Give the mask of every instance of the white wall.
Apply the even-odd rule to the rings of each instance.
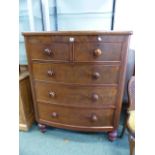
[[[134,41],[134,32],[136,28],[137,25],[135,23],[136,18],[135,14],[136,16],[136,11],[138,11],[138,9],[135,10],[135,8],[138,6],[135,6],[135,1],[133,0],[116,0],[115,18],[114,26],[114,30],[129,30],[133,31],[133,34],[131,38],[130,44],[130,48],[135,48]]]

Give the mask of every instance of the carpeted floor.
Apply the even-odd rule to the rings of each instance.
[[[107,134],[105,133],[85,133],[69,131],[55,128],[48,128],[46,133],[41,133],[38,129],[37,125],[34,124],[32,128],[31,128],[29,132],[20,132],[19,135],[19,141],[20,145],[19,150],[19,155],[129,155],[129,151],[128,138],[126,133],[124,137],[113,142],[108,141],[107,138]],[[119,131],[122,129],[120,124]]]

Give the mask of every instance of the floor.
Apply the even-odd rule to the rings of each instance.
[[[126,133],[124,137],[113,142],[108,141],[107,138],[107,134],[105,133],[86,133],[69,131],[55,128],[48,128],[46,133],[41,133],[38,129],[37,125],[35,123],[32,128],[31,128],[29,132],[20,132],[19,135],[19,140],[20,144],[19,151],[19,155],[129,155],[129,151],[128,138]],[[121,124],[118,130],[120,134],[120,132],[122,128]]]

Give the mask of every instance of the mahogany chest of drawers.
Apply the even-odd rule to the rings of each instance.
[[[27,32],[23,33],[25,40],[27,54],[33,95],[35,114],[36,119],[42,132],[44,132],[46,125],[61,128],[81,131],[102,132],[108,132],[108,136],[110,140],[114,140],[117,135],[117,127],[118,127],[125,81],[126,64],[129,40],[131,33],[127,31],[121,32],[116,32],[112,31],[108,32],[91,32],[87,31],[77,32],[69,31],[71,32]]]

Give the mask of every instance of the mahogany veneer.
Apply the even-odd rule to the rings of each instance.
[[[124,89],[128,44],[131,32],[93,32],[85,31],[81,32],[77,31],[75,32],[72,31],[68,32],[24,32],[25,42],[28,59],[31,82],[35,111],[35,116],[41,131],[45,132],[46,125],[67,129],[82,131],[88,131],[101,132],[108,131],[109,139],[113,141],[116,138],[122,102],[123,93]]]

